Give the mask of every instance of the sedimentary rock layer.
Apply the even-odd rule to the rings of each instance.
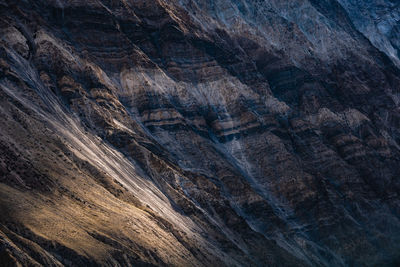
[[[326,0],[322,1],[160,0],[149,1],[129,0],[34,0],[16,1],[0,0],[0,262],[13,265],[58,265],[291,266],[395,265],[400,263],[400,201],[400,132],[399,5],[394,1],[366,1]]]

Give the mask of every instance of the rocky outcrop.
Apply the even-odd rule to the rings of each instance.
[[[400,75],[398,51],[398,5],[391,1],[381,1],[382,5],[357,1],[332,0],[312,1],[173,0],[135,1],[28,0],[24,1],[0,1],[0,121],[0,208],[0,261],[13,265],[66,265],[287,266],[395,265],[399,263],[400,225],[399,218],[400,128],[399,105]]]

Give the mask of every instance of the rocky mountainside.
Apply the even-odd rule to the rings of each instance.
[[[400,261],[400,4],[395,0],[87,0],[0,0],[0,266],[84,266],[93,265],[128,266],[398,266]]]

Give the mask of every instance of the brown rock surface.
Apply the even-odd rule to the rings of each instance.
[[[182,0],[97,0],[34,0],[16,1],[0,0],[0,263],[12,266],[66,265],[249,266],[359,266],[396,265],[400,263],[400,107],[400,70],[398,66],[399,6],[392,0],[382,1],[382,5],[341,0],[302,1]],[[371,10],[371,15],[362,16],[374,32],[368,32],[353,11],[357,7]]]

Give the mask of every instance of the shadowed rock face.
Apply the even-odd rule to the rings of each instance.
[[[14,1],[0,0],[0,263],[12,265],[29,265],[247,266],[376,266],[400,264],[400,135],[399,4],[395,1],[301,0],[297,1],[191,0],[90,0],[34,0]]]

